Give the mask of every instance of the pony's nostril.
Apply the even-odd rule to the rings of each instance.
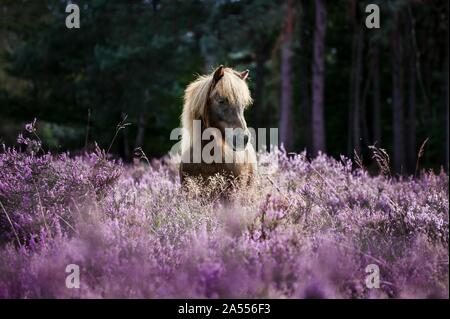
[[[244,135],[244,146],[246,146],[249,140],[249,136],[247,135],[248,134]]]
[[[246,134],[242,134],[244,135],[233,135],[232,140],[232,146],[235,151],[237,150],[241,150],[246,147],[246,146],[249,141],[249,136]]]

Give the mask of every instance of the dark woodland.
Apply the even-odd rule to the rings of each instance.
[[[415,173],[421,146],[420,168],[448,168],[448,1],[353,1],[290,1],[161,1],[157,0],[127,1],[74,1],[80,6],[81,28],[66,29],[66,1],[31,1],[1,0],[0,7],[0,142],[12,145],[24,124],[37,118],[44,149],[52,152],[93,150],[95,142],[107,149],[119,122],[125,118],[130,125],[119,132],[111,152],[127,161],[132,160],[135,148],[142,148],[149,157],[163,157],[174,143],[169,138],[170,131],[179,125],[184,87],[199,74],[208,73],[221,63],[239,70],[250,69],[250,88],[254,102],[245,115],[250,127],[278,127],[280,140],[288,152],[298,153],[306,149],[310,158],[320,151],[336,157],[342,154],[352,158],[357,154],[368,168],[374,167],[370,145],[385,149],[390,157],[392,170],[400,174]],[[381,25],[380,29],[367,29],[365,7],[370,3],[380,5]]]

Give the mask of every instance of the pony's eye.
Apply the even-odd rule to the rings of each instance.
[[[226,101],[226,99],[222,97],[219,97],[217,101],[218,101],[219,104],[224,104]]]

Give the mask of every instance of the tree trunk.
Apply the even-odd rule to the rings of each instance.
[[[256,49],[256,64],[255,85],[254,102],[252,107],[253,111],[254,127],[257,128],[261,127],[261,114],[263,111],[263,96],[264,92],[265,78],[264,79],[265,73],[264,66],[267,59],[267,53],[260,49]]]
[[[312,148],[311,133],[311,117],[310,98],[310,94],[308,82],[309,77],[308,72],[307,43],[306,45],[307,37],[307,33],[305,29],[307,25],[304,20],[305,19],[305,15],[303,10],[304,6],[304,1],[302,1],[300,5],[300,11],[299,15],[301,15],[298,20],[300,25],[299,27],[300,33],[300,50],[298,60],[299,89],[300,93],[300,111],[299,109],[301,115],[300,119],[300,123],[302,130],[304,144],[309,154]]]
[[[372,74],[373,88],[373,110],[372,117],[373,121],[372,123],[373,135],[373,139],[372,143],[377,143],[380,147],[382,142],[381,127],[381,114],[380,91],[380,76],[379,53],[380,55],[379,48],[379,43],[375,42],[373,47],[372,56],[372,68],[373,76]]]
[[[445,156],[445,166],[447,170],[448,173],[449,169],[449,84],[449,30],[447,27],[446,46],[446,51],[445,49],[446,54],[445,63],[444,67],[446,79],[444,84],[445,86],[444,91],[446,94],[446,113],[444,121],[445,121],[445,144],[444,148]],[[448,6],[447,8],[447,15],[448,13]],[[448,15],[447,17],[447,22],[448,20]]]
[[[362,63],[363,61],[363,40],[364,40],[362,27],[359,26],[358,22],[355,22],[354,41],[354,56],[352,70],[353,75],[352,77],[353,79],[351,87],[351,110],[352,144],[352,148],[349,154],[352,154],[354,150],[359,154],[361,150],[361,125],[360,127],[361,119],[361,83],[363,67]]]
[[[409,42],[408,67],[408,79],[409,97],[407,113],[407,142],[406,146],[407,150],[407,164],[409,172],[414,172],[417,152],[416,141],[416,55],[413,44],[412,39],[411,38]],[[412,21],[408,21],[409,25]]]
[[[312,147],[313,155],[317,155],[319,151],[326,151],[325,136],[324,113],[324,65],[326,22],[327,16],[325,0],[315,0],[315,17],[314,40],[314,46],[312,72]]]
[[[403,88],[403,70],[402,65],[403,61],[402,56],[402,39],[399,27],[399,13],[395,13],[394,26],[391,34],[392,60],[392,110],[393,144],[393,156],[394,172],[401,173],[404,162],[404,133]]]
[[[358,9],[358,5],[356,1],[350,1],[350,14],[352,19],[353,25],[351,70],[350,81],[350,100],[348,119],[347,153],[351,157],[355,151],[359,155],[361,151],[361,125],[363,112],[361,102],[361,86],[363,69],[364,37],[364,31],[359,18]]]
[[[282,37],[281,58],[281,109],[279,125],[280,139],[286,150],[292,150],[293,143],[292,120],[292,85],[291,80],[292,44],[293,22],[294,24],[292,0],[288,0],[285,25]]]
[[[141,113],[139,117],[137,131],[135,142],[135,146],[134,147],[135,149],[143,146],[144,140],[145,135],[146,123],[145,115]]]
[[[361,119],[360,123],[362,130],[362,141],[364,142],[364,146],[368,146],[372,144],[371,141],[372,141],[371,134],[369,131],[369,125],[367,119],[367,98],[369,94],[370,88],[372,84],[373,70],[373,65],[371,60],[369,68],[368,73],[365,77],[365,81],[364,88],[362,92],[361,101]],[[362,82],[361,85],[362,87]]]
[[[145,110],[141,110],[138,121],[137,126],[137,130],[134,148],[138,148],[143,146],[144,142],[146,126],[146,112]],[[144,94],[144,102],[142,108],[145,109],[145,108],[149,102],[150,98],[149,97],[149,91],[145,89]]]
[[[204,73],[209,73],[213,70],[212,69],[216,64],[216,58],[214,54],[215,53],[210,51],[212,51],[211,47],[216,39],[214,37],[210,32],[210,31],[206,29],[199,37],[199,48],[201,55],[203,58],[203,65]]]
[[[448,173],[449,169],[449,119],[449,69],[449,60],[448,55],[447,53],[446,64],[446,107],[445,126],[446,130],[445,135],[445,166],[447,170]]]

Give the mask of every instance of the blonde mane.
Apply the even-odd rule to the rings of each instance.
[[[225,68],[223,77],[217,83],[213,90],[210,89],[213,81],[213,76],[214,72],[208,75],[199,76],[196,80],[189,84],[185,91],[184,100],[183,111],[181,119],[183,129],[182,134],[182,152],[187,150],[192,146],[193,128],[193,121],[198,120],[203,116],[207,102],[209,97],[217,93],[221,96],[226,97],[233,104],[245,108],[251,104],[252,100],[247,83],[238,76],[236,71],[230,68]]]

